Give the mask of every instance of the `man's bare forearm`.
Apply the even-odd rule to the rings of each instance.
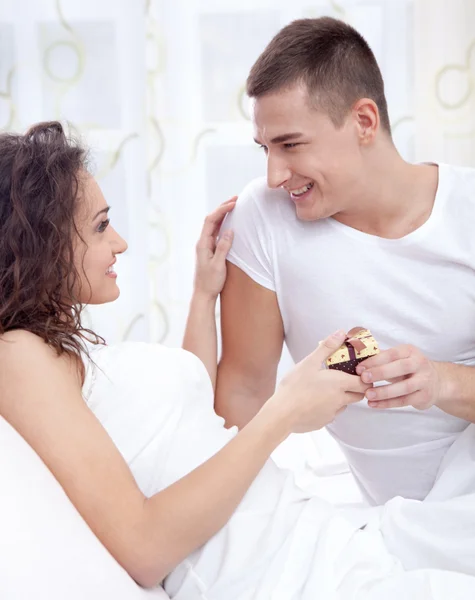
[[[468,366],[449,363],[435,363],[439,375],[441,388],[439,395],[439,399],[435,404],[443,411],[473,423],[475,423],[475,367]]]
[[[218,371],[215,400],[215,411],[225,419],[226,427],[236,426],[241,429],[259,412],[265,402],[274,393],[276,382],[275,375],[264,381],[250,381],[249,374],[240,374],[238,365],[229,363],[223,359],[218,366]]]

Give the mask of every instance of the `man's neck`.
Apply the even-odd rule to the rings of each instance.
[[[428,219],[432,211],[438,184],[438,168],[434,165],[423,164],[415,165],[404,162],[395,149],[385,148],[370,164],[364,182],[357,194],[352,200],[352,205],[356,208],[335,215],[335,219],[348,226],[379,237],[394,239],[401,238],[422,226]]]

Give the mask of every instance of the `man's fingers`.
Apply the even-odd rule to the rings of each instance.
[[[370,368],[382,366],[401,359],[408,358],[411,354],[411,347],[406,345],[403,345],[385,350],[376,355],[366,359],[359,364],[356,369],[358,375]]]
[[[362,372],[361,376],[364,381],[368,383],[373,382],[394,380],[400,378],[416,373],[420,365],[420,363],[415,355],[410,357],[397,360],[382,366],[367,368]]]
[[[376,355],[366,359],[359,364],[356,369],[357,374],[361,374],[366,370],[372,368],[382,366],[388,364],[394,360],[394,353],[390,352],[394,349],[383,351]]]
[[[420,390],[421,386],[419,385],[416,377],[411,377],[398,382],[373,388],[367,394],[368,401],[383,401],[410,395]]]
[[[419,401],[420,402],[423,394],[419,391],[414,393],[393,398],[387,400],[375,401],[368,400],[368,407],[375,409],[384,409],[399,408],[407,406],[412,406],[417,407]]]
[[[403,396],[403,397],[385,401],[377,402],[372,402],[368,401],[368,405],[370,408],[379,410],[384,409],[401,408],[407,406],[409,406],[410,402],[408,399],[410,397]]]
[[[341,346],[344,341],[346,337],[346,332],[339,330],[326,338],[321,342],[317,348],[311,355],[313,357],[321,363],[329,357]]]
[[[427,410],[432,404],[430,400],[423,390],[419,390],[409,394],[386,400],[376,401],[372,401],[368,400],[369,407],[375,409],[384,409],[399,408],[407,406],[411,406],[419,410]]]

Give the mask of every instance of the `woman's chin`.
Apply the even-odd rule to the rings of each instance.
[[[112,292],[108,294],[106,298],[105,297],[102,303],[104,303],[103,304],[112,302],[118,299],[120,295],[120,288],[116,285],[116,289]]]
[[[118,286],[115,286],[115,289],[112,290],[110,289],[106,291],[102,291],[102,293],[97,293],[92,295],[87,302],[84,302],[84,304],[93,305],[100,305],[109,303],[113,302],[119,298],[120,294],[120,290]]]

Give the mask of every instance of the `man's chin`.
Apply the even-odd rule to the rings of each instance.
[[[331,216],[316,208],[315,206],[311,207],[305,207],[296,205],[296,215],[299,220],[308,222],[317,221]]]

